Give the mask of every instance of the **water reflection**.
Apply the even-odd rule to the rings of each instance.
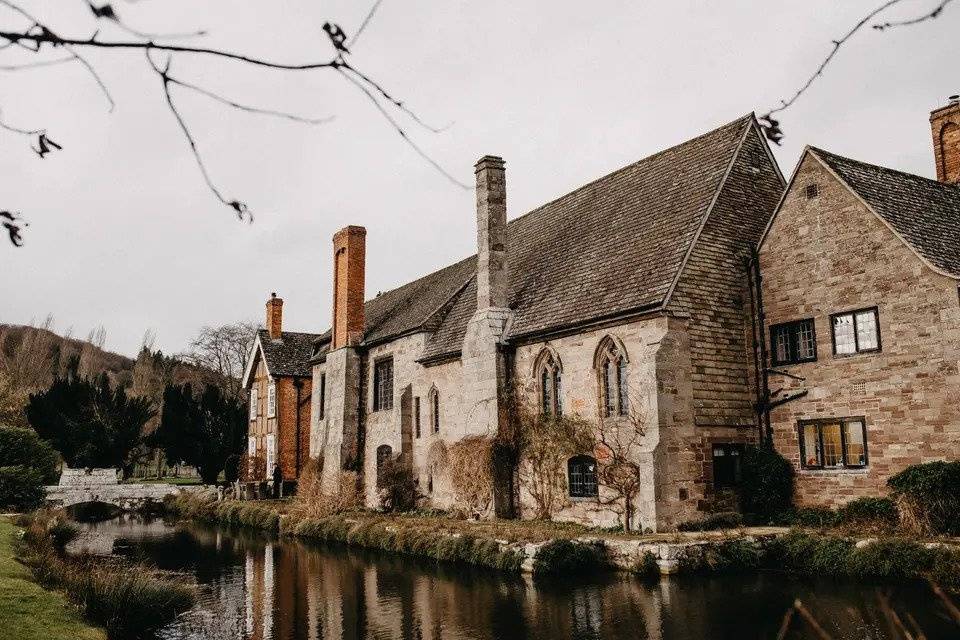
[[[773,574],[739,577],[674,579],[650,586],[629,577],[613,576],[580,582],[560,581],[538,582],[465,567],[438,566],[434,563],[334,547],[313,546],[299,541],[277,540],[247,532],[231,532],[194,526],[174,527],[161,521],[143,522],[127,518],[92,526],[76,545],[96,539],[109,540],[112,552],[146,559],[162,569],[182,571],[200,582],[204,591],[200,605],[158,634],[168,640],[339,640],[397,638],[414,640],[573,639],[637,639],[666,640],[775,638],[784,614],[796,597],[802,598],[836,639],[883,640],[895,637],[876,607],[876,589],[821,581],[800,581]],[[890,595],[898,609],[910,612],[930,640],[960,637],[960,633],[922,585],[898,586]],[[817,637],[808,629],[796,623],[787,637],[796,640]]]

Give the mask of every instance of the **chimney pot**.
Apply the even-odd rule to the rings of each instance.
[[[282,334],[282,310],[283,300],[277,297],[274,291],[266,304],[266,327],[270,339],[279,339]]]
[[[507,307],[508,261],[507,236],[505,162],[501,157],[485,155],[475,165],[476,182],[477,230],[478,251],[477,258],[477,285],[478,309]]]
[[[333,316],[331,349],[356,345],[362,341],[365,329],[365,243],[366,229],[361,226],[347,226],[333,235],[334,259]]]
[[[950,184],[960,184],[960,94],[950,96],[948,104],[933,111],[930,116],[937,176],[939,181]]]

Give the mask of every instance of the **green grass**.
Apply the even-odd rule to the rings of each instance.
[[[32,573],[13,558],[13,539],[18,530],[7,518],[0,518],[0,628],[5,639],[12,640],[101,640],[107,637],[104,631],[87,625],[82,620],[78,611],[59,593],[45,590],[32,581]]]

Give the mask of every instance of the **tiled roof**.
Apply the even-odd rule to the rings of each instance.
[[[938,269],[960,278],[960,186],[947,184],[926,178],[856,161],[811,146],[811,151],[824,162],[919,254]]]
[[[314,341],[320,338],[320,334],[281,331],[281,337],[275,340],[271,339],[267,331],[261,329],[258,335],[268,370],[272,376],[311,376],[310,360]]]
[[[755,118],[749,114],[724,126],[611,173],[508,223],[509,305],[516,313],[511,332],[512,337],[582,324],[600,318],[657,307],[664,302],[739,145]],[[459,352],[467,324],[476,309],[476,256],[470,257],[367,301],[365,344],[383,341],[411,331],[426,330],[432,332],[422,359],[439,359]],[[327,347],[318,339],[314,359],[321,359]]]

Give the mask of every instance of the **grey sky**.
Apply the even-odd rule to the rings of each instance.
[[[264,301],[272,290],[285,298],[284,329],[320,331],[330,326],[331,234],[348,223],[367,226],[367,295],[396,286],[475,251],[473,193],[451,185],[405,145],[359,93],[330,71],[276,72],[181,55],[172,64],[179,75],[242,101],[314,116],[336,115],[332,123],[310,126],[241,113],[182,90],[176,94],[217,185],[229,196],[247,201],[258,217],[253,225],[241,224],[208,193],[162,96],[161,86],[139,53],[98,52],[90,55],[118,102],[112,115],[92,80],[73,65],[0,74],[0,102],[6,122],[44,128],[65,150],[41,161],[16,135],[2,131],[3,208],[20,209],[31,222],[23,249],[0,246],[0,322],[27,323],[52,313],[58,329],[81,335],[103,324],[108,348],[133,355],[146,329],[153,329],[164,352],[180,351],[201,326],[249,318],[262,321]],[[509,217],[514,217],[619,167],[750,112],[765,110],[796,90],[828,51],[831,42],[879,2],[875,0],[597,2],[498,0],[480,2],[384,0],[351,59],[433,124],[454,124],[437,136],[406,122],[417,143],[464,182],[472,182],[472,162],[485,153],[501,155],[507,160]],[[881,33],[866,28],[845,46],[825,75],[782,119],[787,137],[775,155],[788,176],[805,144],[931,177],[934,173],[927,113],[960,89],[956,68],[960,6],[950,6],[937,21]],[[204,43],[280,61],[324,60],[331,50],[320,26],[328,19],[353,32],[373,1],[146,0],[116,5],[129,24],[149,31],[210,29]],[[53,21],[63,34],[89,35],[93,29],[81,1],[24,0],[24,6]],[[936,5],[936,0],[907,1],[887,18],[915,16]],[[0,58],[12,61],[19,55],[8,50]]]

